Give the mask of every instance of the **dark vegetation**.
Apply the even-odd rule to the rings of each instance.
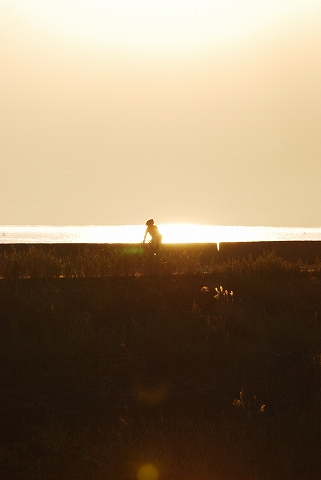
[[[203,261],[201,250],[184,251],[183,246],[171,252],[164,251],[155,258],[143,254],[138,247],[106,248],[72,247],[67,255],[48,248],[32,246],[20,250],[11,248],[0,255],[0,461],[0,478],[8,479],[93,480],[186,480],[321,479],[321,267],[318,258],[312,263],[284,260],[272,251],[254,256]]]

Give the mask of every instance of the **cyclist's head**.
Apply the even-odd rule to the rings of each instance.
[[[149,219],[146,223],[147,226],[150,226],[154,224],[154,220],[153,219]]]

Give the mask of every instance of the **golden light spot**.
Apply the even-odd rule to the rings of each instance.
[[[157,470],[153,464],[149,463],[148,464],[144,464],[139,470],[137,476],[137,480],[157,480],[159,479],[159,475]]]

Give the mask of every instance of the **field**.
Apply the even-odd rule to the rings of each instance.
[[[242,254],[242,246],[223,246],[221,254],[207,247],[164,247],[157,257],[148,255],[138,246],[111,247],[90,245],[2,247],[0,251],[0,425],[0,478],[14,480],[273,480],[284,479],[313,480],[321,477],[321,265],[313,244],[302,256],[280,255],[272,245],[270,250],[257,245]]]

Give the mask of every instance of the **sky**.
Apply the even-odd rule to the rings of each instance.
[[[321,227],[321,187],[321,4],[319,0],[100,0],[1,0],[0,5],[0,129],[1,184],[0,225],[139,225],[153,217],[156,223],[186,223],[214,225]]]

